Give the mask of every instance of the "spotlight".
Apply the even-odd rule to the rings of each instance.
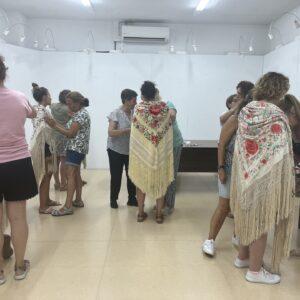
[[[249,47],[249,52],[253,52],[254,50],[253,46],[251,44]]]
[[[5,36],[9,36],[8,35],[10,32],[11,31],[7,28],[6,28],[3,33]]]
[[[26,38],[25,35],[22,35],[20,38],[20,42],[23,43],[24,42]]]
[[[39,45],[37,40],[33,42],[35,43],[33,44],[34,48],[38,48]]]
[[[269,39],[272,40],[274,39],[274,35],[270,32],[268,34]]]
[[[197,45],[193,44],[192,47],[194,52],[196,53],[198,49],[197,50]]]
[[[172,44],[170,47],[170,52],[173,53],[175,52],[175,48]]]

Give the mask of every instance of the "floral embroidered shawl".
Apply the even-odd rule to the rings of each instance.
[[[129,167],[129,175],[134,184],[151,198],[157,199],[164,196],[169,185],[174,180],[173,161],[173,132],[172,123],[170,118],[169,109],[163,101],[154,101],[148,102],[144,101],[136,106],[132,122],[130,142]]]
[[[242,245],[249,245],[264,234],[274,229],[274,237],[272,263],[274,271],[278,271],[281,258],[289,254],[293,222],[293,216],[296,202],[293,195],[294,187],[293,155],[291,133],[287,117],[278,107],[270,103],[262,101],[253,101],[242,110],[239,116],[239,127],[237,133],[232,173],[231,204],[235,217],[236,234],[240,237]]]

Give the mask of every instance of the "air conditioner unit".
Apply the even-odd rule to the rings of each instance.
[[[169,41],[170,33],[170,29],[167,27],[153,27],[135,26],[123,25],[122,28],[122,39],[124,42],[133,43],[166,43]]]

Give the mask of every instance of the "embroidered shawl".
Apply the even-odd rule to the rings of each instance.
[[[289,254],[293,223],[293,214],[295,209],[296,201],[293,194],[294,190],[294,169],[291,133],[287,117],[278,107],[270,103],[262,101],[253,101],[242,110],[239,116],[239,127],[237,133],[234,156],[232,174],[231,199],[231,206],[235,216],[236,233],[240,239],[242,245],[249,245],[264,234],[274,229],[274,236],[272,262],[273,271],[278,272],[281,259]]]
[[[173,160],[173,132],[172,123],[170,118],[169,109],[163,101],[154,101],[148,102],[144,101],[136,106],[132,122],[130,143],[129,166],[129,175],[134,184],[151,198],[157,199],[165,195],[168,187],[174,179]]]
[[[37,117],[33,121],[34,132],[29,146],[31,154],[32,159],[32,163],[35,175],[38,186],[39,186],[44,175],[48,172],[55,172],[57,168],[56,144],[52,129],[47,125],[44,119],[46,115],[51,115],[44,106],[39,105],[34,108],[37,110]],[[49,146],[50,152],[52,153],[52,157],[45,159],[45,146],[46,142]]]

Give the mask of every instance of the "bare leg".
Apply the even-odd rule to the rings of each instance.
[[[146,195],[138,188],[137,189],[137,194],[138,208],[139,214],[141,217],[144,213],[144,207],[145,199]]]
[[[238,258],[241,260],[245,260],[249,259],[250,254],[249,253],[249,246],[245,246],[241,245],[239,247],[239,251]]]
[[[14,247],[16,260],[16,267],[20,268],[24,268],[24,259],[26,248],[28,237],[28,228],[26,212],[26,201],[15,201],[11,202],[7,202],[7,213],[8,217],[11,227],[11,233],[12,243]]]
[[[266,247],[267,241],[267,234],[264,234],[257,240],[251,244],[249,248],[250,250],[250,265],[249,270],[253,272],[258,272],[261,270],[263,263],[263,259]]]
[[[74,195],[76,188],[76,177],[77,167],[69,165],[67,167],[67,196],[65,206],[67,208],[71,208]]]
[[[76,171],[76,200],[78,201],[82,201],[82,180],[80,172],[80,167],[78,167]]]
[[[61,158],[57,157],[57,171],[54,173],[55,187],[58,188],[60,187],[60,182],[59,173],[60,159]]]
[[[65,161],[66,163],[66,158],[65,156],[61,156],[60,159],[60,170],[61,182],[61,186],[63,187],[67,185],[67,179],[66,170],[66,166]]]
[[[164,207],[165,203],[165,198],[163,197],[156,200],[157,205],[156,203],[156,211],[158,216],[164,215],[163,214],[163,212],[162,211]]]
[[[215,211],[211,219],[209,236],[208,239],[211,240],[211,239],[215,240],[227,216],[230,211],[229,199],[227,199],[220,197],[218,206]]]
[[[39,195],[40,197],[40,210],[46,210],[48,207],[48,200],[50,199],[49,195],[50,189],[50,185],[52,174],[53,173],[49,173],[45,175],[40,185]]]
[[[3,269],[4,264],[3,253],[4,237],[2,229],[2,225],[3,219],[2,221],[3,217],[2,218],[3,214],[3,205],[4,204],[0,203],[0,278],[1,276],[1,272]]]

